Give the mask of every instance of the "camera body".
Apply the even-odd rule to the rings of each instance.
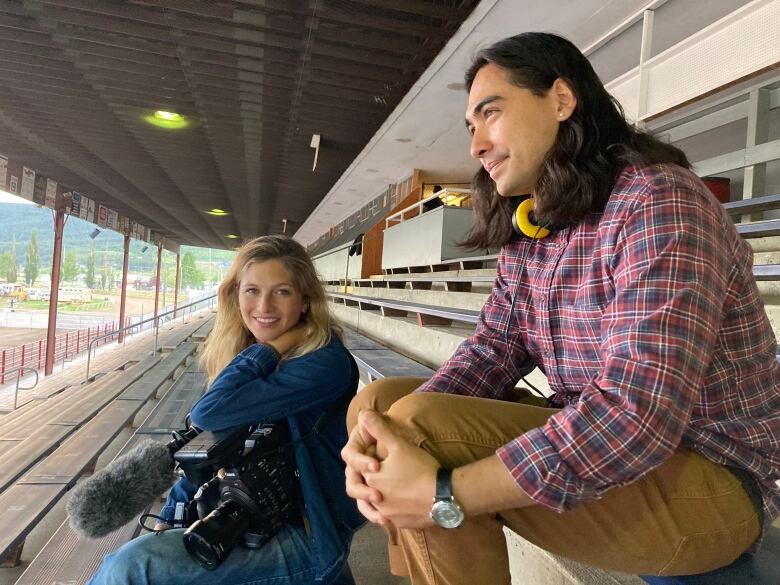
[[[283,525],[300,519],[300,491],[291,435],[287,423],[283,421],[278,423],[239,427],[219,433],[203,432],[189,439],[173,455],[180,471],[188,480],[201,486],[193,499],[198,518],[191,508],[186,515],[194,521],[186,530],[183,539],[188,552],[206,568],[213,569],[220,565],[238,542],[252,549],[261,548]]]

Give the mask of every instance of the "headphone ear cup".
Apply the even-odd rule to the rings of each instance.
[[[516,233],[521,234],[534,239],[541,239],[548,236],[551,232],[548,228],[536,225],[531,221],[530,216],[534,206],[532,198],[526,198],[517,207],[515,211],[512,215],[512,223]]]
[[[524,235],[519,225],[518,220],[518,215],[519,205],[511,212],[511,220],[513,229],[515,234],[520,235]]]

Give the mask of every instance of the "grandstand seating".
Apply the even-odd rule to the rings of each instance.
[[[72,530],[68,522],[64,522],[44,548],[35,558],[17,582],[18,585],[62,582],[69,583],[83,583],[98,567],[103,556],[139,534],[140,529],[136,519],[101,539],[91,540],[80,539]],[[206,389],[206,375],[193,362],[164,394],[142,425],[137,429],[121,451],[120,455],[130,450],[139,442],[147,438],[168,442],[171,431],[182,428],[185,415]],[[116,402],[133,402],[137,399],[124,396]],[[162,502],[157,502],[153,511],[158,511]]]
[[[4,559],[4,566],[13,566],[19,561],[25,537],[78,479],[93,468],[98,457],[150,400],[167,390],[165,396],[178,397],[177,405],[184,404],[180,397],[181,392],[169,390],[167,380],[178,377],[180,387],[195,400],[199,395],[196,383],[184,374],[179,375],[197,348],[197,344],[186,341],[196,331],[206,332],[213,321],[213,316],[207,314],[193,318],[187,323],[165,328],[161,334],[163,347],[173,348],[171,352],[146,356],[137,362],[128,360],[132,357],[138,358],[140,347],[113,350],[116,355],[107,363],[132,364],[127,367],[106,373],[89,384],[73,385],[47,400],[36,401],[0,419],[0,444],[12,445],[0,453],[0,513],[4,518],[4,530],[0,537],[0,559]],[[202,380],[205,388],[205,376],[196,371]],[[104,372],[105,362],[96,368]],[[179,407],[170,412],[179,415]],[[162,399],[158,407],[169,402]],[[84,368],[77,368],[82,377]],[[182,415],[176,424],[181,425]]]

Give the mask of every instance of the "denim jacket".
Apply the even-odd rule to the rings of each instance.
[[[354,501],[345,494],[344,465],[340,457],[340,451],[347,439],[344,416],[338,417],[319,434],[309,433],[315,423],[333,402],[353,388],[352,357],[335,334],[328,345],[306,355],[281,362],[274,349],[264,344],[251,345],[236,356],[218,375],[208,391],[195,405],[191,413],[192,423],[207,431],[220,431],[244,424],[265,423],[286,419],[296,442],[295,452],[306,513],[311,531],[313,562],[318,580],[328,580],[337,574],[347,557],[352,534],[365,521],[358,511]],[[172,523],[176,503],[190,501],[199,487],[182,478],[172,489],[160,516]]]

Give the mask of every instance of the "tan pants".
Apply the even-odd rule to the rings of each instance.
[[[388,528],[391,571],[398,575],[410,575],[415,585],[510,584],[506,542],[502,529],[505,525],[525,539],[548,551],[592,566],[634,574],[680,575],[704,572],[732,563],[760,534],[759,516],[739,481],[728,470],[691,451],[681,448],[663,465],[632,484],[608,491],[602,499],[588,502],[560,515],[542,506],[538,506],[467,518],[463,526],[452,531],[436,527],[422,530]],[[425,380],[418,378],[384,378],[365,387],[352,402],[347,419],[350,430],[355,426],[359,411],[368,408],[387,413],[390,418],[411,430],[416,444],[432,454],[444,466],[453,468],[490,456],[499,447],[529,429],[541,426],[556,410],[533,405],[432,393],[409,394]]]

